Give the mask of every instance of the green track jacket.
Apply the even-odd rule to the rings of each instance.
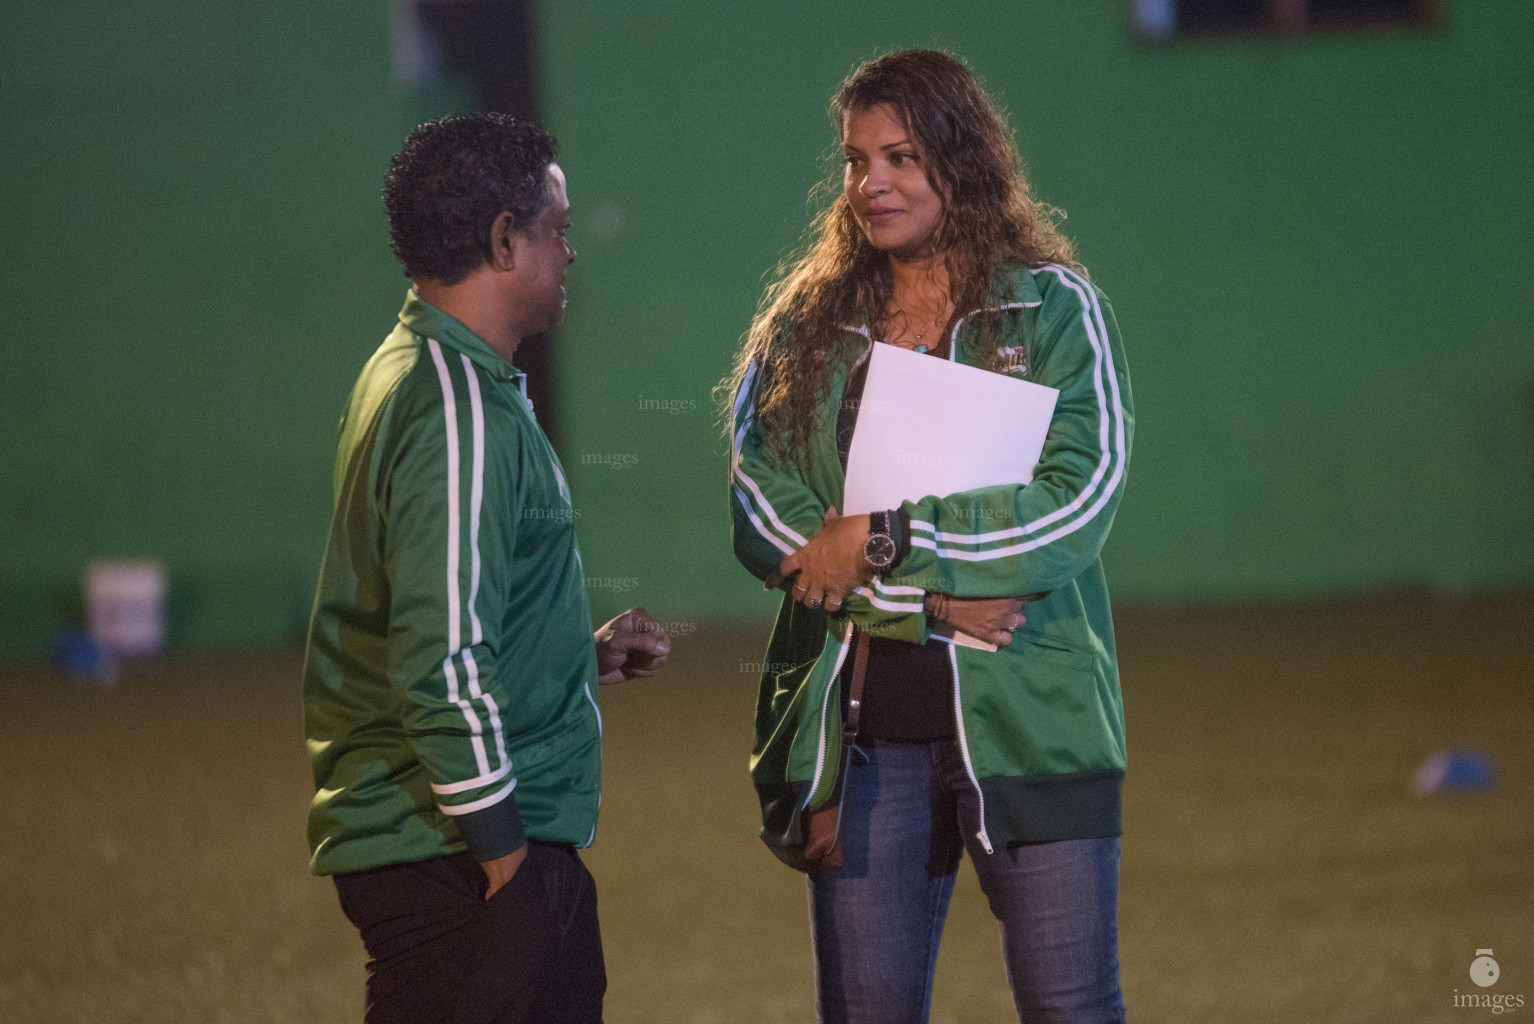
[[[785,595],[771,639],[760,684],[751,772],[763,808],[763,839],[790,863],[803,841],[801,815],[830,796],[837,778],[842,714],[838,680],[854,626],[919,644],[929,637],[922,604],[927,591],[971,598],[1046,593],[1025,608],[1026,627],[996,653],[950,644],[957,738],[981,807],[981,846],[1118,835],[1125,750],[1122,706],[1108,593],[1099,555],[1122,494],[1133,426],[1130,384],[1117,326],[1107,300],[1081,275],[1065,267],[1021,268],[1007,278],[1004,302],[965,315],[955,327],[950,356],[974,365],[968,339],[979,317],[996,317],[1010,373],[1061,391],[1046,443],[1031,484],[999,486],[903,503],[912,529],[910,552],[893,573],[852,594],[837,615],[807,608]],[[833,432],[851,358],[835,376],[806,467],[784,465],[767,452],[754,418],[755,374],[750,371],[735,398],[730,488],[735,552],[759,579],[819,529],[826,509],[841,506],[844,480]],[[872,343],[852,339],[853,360]]]
[[[468,850],[481,862],[512,852],[528,837],[587,845],[594,835],[600,798],[600,727],[595,650],[569,491],[555,454],[530,412],[521,376],[463,324],[410,294],[395,329],[363,368],[342,421],[334,475],[335,509],[309,632],[304,688],[306,736],[317,790],[308,818],[314,873],[346,872]]]

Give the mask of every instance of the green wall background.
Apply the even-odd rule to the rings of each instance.
[[[1142,47],[1130,37],[1126,4],[1028,0],[1010,4],[866,4],[544,4],[545,100],[576,205],[570,315],[557,340],[563,445],[598,612],[641,601],[663,618],[698,621],[755,618],[771,605],[731,559],[723,494],[724,455],[710,401],[772,265],[801,238],[808,192],[831,149],[825,101],[855,61],[901,45],[940,46],[964,56],[1010,110],[1039,194],[1065,209],[1087,265],[1113,300],[1130,350],[1139,421],[1128,491],[1106,558],[1118,598],[1143,602],[1311,597],[1408,584],[1468,591],[1534,582],[1534,318],[1525,299],[1534,199],[1521,179],[1534,160],[1534,71],[1519,46],[1534,35],[1534,10],[1514,0],[1459,0],[1436,30]],[[8,11],[0,73],[0,222],[9,311],[1,320],[0,649],[38,650],[61,618],[90,557],[161,556],[173,577],[172,635],[188,645],[284,641],[302,630],[327,517],[333,429],[352,376],[390,325],[405,286],[389,256],[377,191],[387,161],[409,124],[456,101],[406,92],[391,82],[388,8],[384,2],[93,2]]]
[[[6,426],[0,489],[0,642],[13,649],[38,649],[79,584],[83,562],[97,556],[157,556],[169,566],[174,637],[191,642],[256,643],[295,636],[307,612],[328,513],[330,456],[348,382],[402,301],[405,283],[389,256],[378,196],[383,170],[405,124],[390,82],[390,34],[383,4],[165,0],[123,4],[92,2],[9,5],[3,29],[5,60],[0,62],[0,130],[5,141],[1,262],[9,309],[0,324],[6,366],[0,384]]]
[[[1534,70],[1524,44],[1534,36],[1534,7],[1495,0],[1451,2],[1437,30],[1206,41],[1162,49],[1135,42],[1124,2],[927,3],[903,0],[883,4],[563,5],[545,9],[549,116],[562,141],[579,231],[561,380],[572,483],[592,525],[624,517],[624,530],[585,529],[586,561],[640,580],[645,598],[701,616],[747,615],[767,606],[730,557],[723,497],[724,445],[713,440],[704,408],[759,297],[763,273],[802,236],[807,194],[831,142],[828,97],[857,61],[893,48],[932,45],[963,55],[1010,112],[1039,195],[1065,209],[1085,262],[1112,299],[1127,342],[1139,415],[1127,493],[1105,556],[1116,598],[1142,602],[1313,597],[1408,585],[1460,590],[1525,584],[1534,578],[1534,319],[1524,295],[1532,271]],[[581,452],[637,454],[634,469],[579,464]],[[698,405],[676,415],[639,402],[653,398]]]

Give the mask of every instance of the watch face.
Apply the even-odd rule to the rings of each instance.
[[[864,551],[866,560],[876,568],[885,568],[892,563],[897,552],[894,542],[888,535],[880,534],[872,534],[866,542]]]

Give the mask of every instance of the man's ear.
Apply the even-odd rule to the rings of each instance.
[[[515,265],[514,255],[516,234],[513,216],[509,211],[502,211],[493,221],[489,234],[490,249],[489,262],[494,269],[502,271],[511,271]]]

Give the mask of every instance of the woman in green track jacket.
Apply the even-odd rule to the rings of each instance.
[[[755,576],[786,588],[761,679],[751,771],[763,810],[763,839],[786,862],[808,870],[820,1016],[823,1021],[925,1021],[941,929],[958,862],[967,848],[1002,931],[1007,973],[1022,1020],[1120,1021],[1116,915],[1124,729],[1110,605],[1099,554],[1122,494],[1132,432],[1129,378],[1113,312],[1029,194],[1004,120],[963,65],[933,51],[904,51],[870,62],[849,76],[832,107],[846,158],[841,191],[817,222],[810,251],[769,292],[736,365],[730,490],[736,555]],[[878,343],[892,344],[1058,388],[1058,405],[1032,482],[907,501],[883,514],[839,517],[845,468],[869,351]],[[812,813],[838,799],[839,860],[806,853]],[[991,652],[951,642],[956,629],[999,646]]]

